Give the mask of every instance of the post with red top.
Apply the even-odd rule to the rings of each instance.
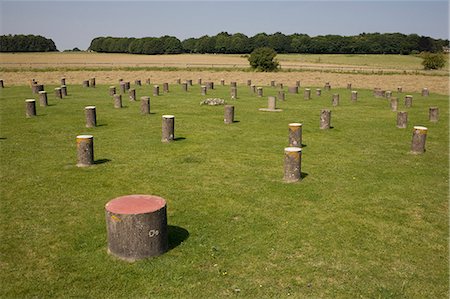
[[[167,208],[165,199],[152,195],[127,195],[113,199],[106,204],[105,209],[108,243],[108,253],[123,260],[131,262],[142,259],[160,255],[168,251],[168,237],[167,214]]]

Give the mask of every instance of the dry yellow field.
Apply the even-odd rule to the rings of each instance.
[[[354,88],[364,88],[371,89],[378,87],[388,90],[396,90],[398,86],[402,86],[404,91],[418,92],[424,87],[428,87],[430,91],[442,94],[449,94],[449,77],[447,72],[433,73],[401,74],[395,66],[382,68],[386,71],[396,70],[398,74],[383,75],[375,74],[357,74],[345,72],[347,70],[379,71],[380,69],[369,65],[361,66],[325,63],[307,63],[300,61],[284,59],[280,64],[297,64],[299,71],[268,73],[233,71],[232,67],[243,68],[248,66],[247,58],[236,55],[193,55],[189,54],[175,55],[141,55],[119,54],[85,53],[22,53],[18,54],[0,53],[0,67],[5,70],[18,68],[19,72],[4,71],[1,76],[6,85],[20,85],[27,84],[32,79],[48,84],[59,84],[60,77],[66,77],[68,84],[80,84],[91,77],[96,77],[97,84],[116,84],[119,78],[131,81],[149,78],[156,83],[175,82],[177,78],[196,80],[200,78],[217,82],[223,79],[227,82],[234,81],[245,83],[249,78],[257,85],[268,85],[272,79],[287,85],[293,85],[297,79],[301,81],[302,86],[309,87],[323,86],[325,82],[330,82],[333,87],[346,87],[347,83],[352,83]],[[177,67],[177,71],[159,70],[124,70],[123,67]],[[182,70],[187,67],[203,68],[203,71],[194,71]],[[213,69],[218,67],[228,67],[227,71]],[[336,71],[345,71],[341,73]]]

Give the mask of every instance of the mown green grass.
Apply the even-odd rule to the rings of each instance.
[[[152,115],[142,116],[139,112],[139,102],[130,102],[124,97],[125,108],[115,110],[106,85],[88,89],[68,83],[69,97],[57,101],[51,92],[54,86],[48,86],[50,107],[37,107],[38,117],[25,119],[24,100],[32,96],[29,87],[8,87],[0,91],[1,201],[1,297],[80,297],[84,298],[155,297],[205,298],[231,296],[258,298],[270,297],[379,298],[448,298],[448,97],[433,94],[426,99],[415,93],[407,130],[395,128],[396,113],[390,111],[387,100],[373,98],[371,90],[360,90],[358,103],[351,103],[349,90],[333,90],[307,101],[303,99],[303,87],[299,95],[286,95],[286,101],[277,104],[284,112],[270,113],[257,111],[267,105],[266,96],[276,94],[276,89],[265,87],[263,99],[252,95],[246,86],[240,86],[237,100],[229,100],[229,86],[219,86],[207,97],[221,97],[235,105],[237,123],[230,125],[223,124],[223,107],[200,106],[200,88],[196,84],[185,94],[178,85],[170,85],[171,92],[154,98],[149,86],[137,87],[137,96],[150,95]],[[162,256],[130,264],[115,259],[106,254],[106,232],[104,205],[114,197],[133,193],[158,195],[167,199],[171,250]],[[291,122],[303,122],[303,181],[292,184],[283,183],[283,150],[287,143],[287,125]],[[76,167],[76,134],[94,134],[96,166],[82,169]],[[413,125],[426,125],[429,129],[425,155],[414,155],[409,152]],[[160,143],[162,114],[175,114],[177,141],[169,144]],[[97,105],[98,128],[84,128],[84,106]],[[319,130],[319,115],[322,108],[331,108],[333,130]],[[437,124],[428,122],[429,106],[440,106],[440,120]],[[341,94],[340,107],[331,107],[331,93]]]

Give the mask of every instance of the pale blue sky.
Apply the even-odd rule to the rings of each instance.
[[[353,35],[365,32],[399,32],[407,34],[413,33],[439,38],[449,39],[449,1],[367,1],[363,0],[343,1],[172,1],[44,1],[0,0],[0,34],[31,34],[42,35],[53,40],[59,50],[71,49],[75,47],[86,49],[93,38],[98,36],[137,37],[171,35],[183,39],[205,35],[214,35],[222,31],[233,33],[240,32],[250,36],[261,32],[272,33],[280,31],[285,34],[305,33],[311,36],[330,34]]]

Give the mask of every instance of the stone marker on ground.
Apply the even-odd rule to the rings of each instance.
[[[90,82],[89,83],[90,87],[91,87],[95,88],[96,86],[96,80],[93,76],[93,78],[90,78]]]
[[[261,111],[272,112],[280,112],[283,110],[276,108],[276,97],[272,96],[269,96],[268,99],[268,107],[266,108],[262,108],[258,109]]]
[[[408,117],[408,113],[404,111],[401,111],[397,112],[397,128],[405,128],[407,127]]]
[[[94,157],[93,136],[91,135],[79,135],[76,137],[77,149],[77,167],[86,167],[90,166],[94,164]]]
[[[96,122],[97,124],[96,117],[96,106],[86,106],[85,109],[86,127],[89,128],[96,127]]]
[[[340,99],[339,94],[333,94],[332,97],[332,105],[335,106],[339,106],[339,101]]]
[[[227,124],[232,124],[234,121],[234,106],[230,105],[225,105],[224,108],[224,123]]]
[[[237,82],[236,81],[232,81],[231,83],[230,81],[230,86],[233,87],[237,87]]]
[[[386,91],[385,93],[385,97],[388,99],[390,99],[392,96],[392,92],[390,91]]]
[[[0,81],[0,88],[4,88],[4,82],[1,78]]]
[[[126,91],[130,90],[131,86],[130,82],[128,81],[126,81],[125,84],[125,91]]]
[[[237,87],[231,87],[231,99],[237,99]]]
[[[129,97],[130,101],[136,101],[136,90],[134,89],[130,89],[128,92]]]
[[[163,91],[164,93],[168,93],[169,91],[169,83],[165,82],[167,83],[163,83]]]
[[[39,91],[39,98],[40,106],[44,107],[48,106],[48,102],[47,93],[46,91]]]
[[[154,85],[153,88],[153,96],[159,96],[159,87],[158,85]]]
[[[120,81],[120,90],[121,94],[125,94],[126,90],[126,82],[122,81],[121,83]]]
[[[270,85],[271,87],[275,87],[275,82],[273,79],[270,83]]]
[[[204,85],[202,85],[201,88],[201,95],[206,95],[207,93],[207,87]]]
[[[140,110],[141,114],[150,114],[150,97],[148,96],[143,96],[140,98],[141,100]]]
[[[427,97],[425,96],[429,96],[429,92],[428,88],[423,88],[422,91],[422,96]]]
[[[188,84],[186,83],[182,83],[182,90],[186,92],[188,91]]]
[[[283,85],[284,87],[283,83],[278,83],[277,86],[279,89],[283,89]]]
[[[304,99],[309,100],[311,97],[311,90],[308,88],[307,87],[304,91]]]
[[[162,142],[170,142],[174,140],[174,133],[175,117],[172,115],[163,115],[162,118]]]
[[[206,82],[206,87],[207,89],[212,90],[214,89],[214,83],[213,81],[210,81]]]
[[[200,78],[198,78],[198,85],[202,85],[202,79]]]
[[[64,97],[68,95],[67,90],[67,86],[65,85],[63,85],[59,88],[61,88],[62,97]]]
[[[320,129],[328,129],[332,126],[330,126],[331,122],[331,111],[326,109],[322,109],[324,110],[321,110],[320,121]]]
[[[32,85],[32,92],[33,94],[37,94],[40,92],[38,91],[43,91],[44,89],[44,85],[42,84],[36,84],[38,83]]]
[[[137,79],[136,81],[135,79],[135,85],[137,86],[141,86],[142,85],[141,80]]]
[[[257,93],[258,97],[262,97],[263,95],[263,88],[262,87],[258,87],[257,89]]]
[[[250,87],[250,88],[252,92],[252,93],[256,93],[256,85],[253,85],[253,83]]]
[[[289,86],[288,89],[288,93],[294,94],[298,94],[298,86]]]
[[[429,110],[429,121],[432,122],[438,122],[439,118],[439,108],[437,107],[430,107]]]
[[[351,94],[351,101],[353,102],[357,102],[358,96],[358,91],[352,91]]]
[[[189,86],[192,86],[193,85],[192,80],[188,80],[186,81]]]
[[[390,103],[390,107],[391,111],[397,111],[398,107],[398,99],[397,97],[393,97],[389,99]]]
[[[35,99],[27,99],[26,101],[25,99],[26,113],[26,117],[28,117],[28,118],[36,116],[36,110]]]
[[[288,136],[289,146],[292,147],[302,147],[302,124],[300,123],[290,123],[288,126],[288,130],[289,134]]]
[[[88,86],[89,88],[89,83],[90,85],[89,80],[84,80],[83,83],[83,87],[87,88]]]
[[[62,92],[60,87],[54,89],[55,93],[55,97],[58,99],[62,99],[63,98],[62,96]]]
[[[114,108],[122,108],[122,96],[120,94],[116,94],[113,96],[114,100]]]
[[[427,133],[428,128],[421,126],[414,126],[413,131],[412,141],[411,148],[412,153],[419,154],[424,153],[425,151],[425,145]]]
[[[331,90],[331,86],[329,82],[326,82],[324,88],[325,91],[327,91]]]
[[[411,95],[406,95],[404,100],[405,104],[405,107],[409,108],[412,107],[413,96]]]
[[[179,78],[177,78],[176,82],[177,84],[181,84],[181,79]]]
[[[106,217],[108,253],[122,260],[130,262],[160,255],[168,251],[169,247],[168,240],[167,211],[166,201],[160,197],[152,195],[126,195],[114,199],[108,202],[105,206],[105,217]]]
[[[297,182],[301,180],[301,155],[302,149],[298,147],[286,147],[284,150],[285,154],[284,155],[284,179],[285,181],[290,183],[295,182]]]

